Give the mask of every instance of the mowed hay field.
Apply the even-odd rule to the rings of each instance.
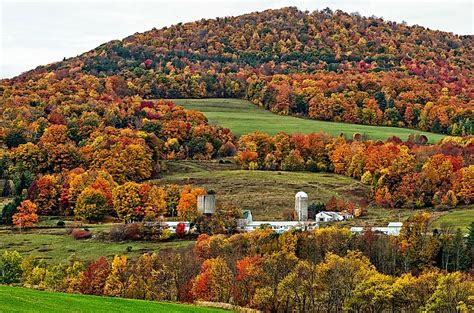
[[[0,313],[15,312],[99,312],[164,312],[168,313],[179,312],[194,312],[199,313],[210,312],[228,312],[223,310],[211,308],[180,304],[127,299],[70,294],[49,292],[23,288],[4,286],[0,286]]]
[[[326,202],[333,196],[357,202],[368,197],[369,188],[358,181],[344,176],[327,173],[260,171],[253,171],[241,170],[230,164],[219,164],[213,161],[206,162],[188,161],[168,162],[169,172],[153,182],[160,184],[166,184],[171,183],[180,185],[191,184],[209,190],[216,191],[217,200],[221,203],[225,203],[243,209],[251,209],[254,219],[265,220],[282,220],[284,209],[294,209],[294,194],[303,189],[309,196],[309,203],[318,202]]]
[[[171,183],[181,185],[189,184],[216,192],[218,204],[229,204],[242,209],[251,209],[254,220],[283,220],[283,212],[287,209],[294,209],[294,194],[301,190],[308,192],[310,204],[314,202],[326,202],[333,196],[339,199],[349,200],[355,203],[362,201],[370,202],[369,196],[370,188],[356,180],[343,176],[329,173],[257,171],[240,170],[236,165],[231,163],[221,164],[216,161],[167,161],[168,171],[159,178],[151,181],[160,185]],[[392,209],[372,207],[360,218],[337,224],[348,226],[386,226],[387,223],[400,220],[404,221],[420,210],[404,209]],[[474,221],[474,205],[456,208],[449,211],[440,211],[430,208],[423,210],[430,213],[432,217],[431,229],[448,226],[454,229],[460,228],[466,232],[469,224]]]
[[[397,136],[403,140],[406,140],[410,134],[423,134],[427,136],[430,142],[435,143],[444,137],[444,135],[403,128],[362,125],[345,123],[312,120],[288,116],[278,115],[252,104],[249,101],[237,99],[220,99],[214,98],[210,99],[170,99],[175,103],[189,109],[197,110],[205,114],[211,124],[219,125],[229,128],[237,137],[255,131],[259,131],[273,135],[281,131],[289,133],[300,133],[325,132],[336,137],[342,133],[348,138],[351,138],[354,133],[359,133],[367,135],[369,139],[380,140],[384,140],[391,136]]]

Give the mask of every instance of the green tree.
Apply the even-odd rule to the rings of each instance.
[[[21,264],[23,260],[22,256],[16,251],[5,251],[0,258],[0,283],[6,284],[17,283],[21,280],[22,272]]]
[[[109,211],[109,207],[107,199],[105,195],[101,191],[91,187],[87,187],[82,191],[77,200],[76,205],[74,211],[75,217],[82,220],[86,220],[90,222],[95,221],[101,221]]]

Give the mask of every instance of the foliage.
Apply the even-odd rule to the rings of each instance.
[[[436,145],[419,145],[414,137],[405,142],[393,137],[383,142],[350,140],[346,141],[343,137],[332,138],[322,133],[316,134],[298,134],[288,135],[282,132],[272,137],[256,132],[240,137],[239,142],[239,150],[235,158],[243,169],[252,169],[298,171],[304,170],[313,171],[331,171],[358,179],[363,183],[372,186],[373,201],[380,207],[407,207],[416,208],[435,205],[435,206],[454,207],[460,203],[467,204],[471,203],[471,180],[471,155],[463,152],[471,149],[473,142],[471,137],[461,138],[447,137]]]
[[[19,253],[15,251],[4,251],[0,257],[0,283],[4,284],[19,283],[22,273],[21,264],[23,259]]]
[[[82,191],[77,200],[74,212],[76,218],[81,220],[94,221],[101,221],[104,217],[110,210],[106,197],[101,191],[88,187]]]
[[[12,221],[15,226],[20,228],[29,228],[33,226],[38,223],[38,217],[36,213],[36,205],[29,200],[26,200],[21,203],[17,209],[17,213],[13,214]]]

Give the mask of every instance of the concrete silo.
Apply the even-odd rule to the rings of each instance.
[[[215,212],[215,195],[213,194],[208,194],[206,195],[202,195],[198,196],[197,201],[197,205],[198,211],[202,214],[214,214]]]
[[[295,194],[295,211],[298,221],[306,221],[308,218],[308,196],[305,192],[301,191]]]

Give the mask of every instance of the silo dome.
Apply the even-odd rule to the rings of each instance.
[[[307,192],[306,194],[304,191],[298,191],[300,192],[296,193],[295,198],[308,198]]]

